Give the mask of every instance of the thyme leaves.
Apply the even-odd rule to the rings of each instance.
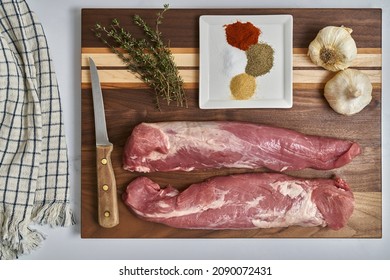
[[[123,28],[118,19],[113,19],[111,25],[107,27],[97,23],[94,28],[95,35],[121,59],[125,64],[128,70],[133,73],[154,91],[154,95],[157,109],[161,110],[160,102],[164,99],[168,106],[175,101],[177,106],[188,107],[187,103],[186,94],[183,86],[184,82],[179,72],[170,49],[164,42],[159,27],[162,24],[165,12],[170,7],[166,4],[161,12],[157,13],[156,24],[154,29],[149,25],[138,15],[134,15],[133,20],[134,24],[142,30],[145,36],[142,38],[136,38],[128,31]]]

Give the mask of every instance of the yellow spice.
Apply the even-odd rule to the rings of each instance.
[[[246,73],[242,73],[237,75],[233,77],[230,83],[230,89],[232,94],[235,99],[240,100],[244,100],[249,99],[254,95],[256,87],[256,82],[255,77],[252,76]]]

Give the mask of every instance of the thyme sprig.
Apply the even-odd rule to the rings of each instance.
[[[138,15],[134,15],[133,20],[134,24],[143,30],[145,38],[136,38],[129,32],[123,28],[117,19],[113,19],[112,23],[109,27],[105,27],[98,23],[93,30],[96,36],[120,58],[124,62],[128,69],[149,86],[154,92],[155,100],[157,108],[161,110],[160,103],[160,99],[165,100],[168,106],[172,102],[176,102],[176,106],[187,107],[186,95],[183,86],[183,80],[180,75],[169,47],[164,44],[162,37],[162,33],[158,30],[161,24],[165,13],[170,7],[166,3],[163,10],[157,14],[156,25],[154,29],[150,26]]]

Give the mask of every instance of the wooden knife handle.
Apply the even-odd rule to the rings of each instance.
[[[109,145],[105,146],[96,146],[97,163],[98,203],[98,219],[100,226],[107,228],[111,228],[119,224],[119,215],[117,199],[116,183],[115,176],[112,165],[111,160],[111,153],[113,149],[113,145]]]

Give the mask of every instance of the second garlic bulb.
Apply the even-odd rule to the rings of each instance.
[[[326,83],[324,90],[324,95],[330,105],[337,113],[349,116],[358,113],[370,103],[372,99],[372,85],[368,76],[359,70],[353,69],[347,69],[337,73],[333,78]]]

